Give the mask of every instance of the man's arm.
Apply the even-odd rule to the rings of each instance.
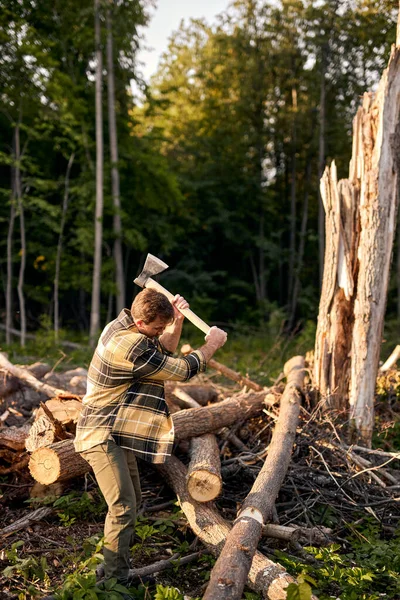
[[[174,353],[178,346],[181,335],[183,323],[185,317],[178,309],[190,308],[188,303],[181,295],[176,295],[171,303],[174,309],[174,320],[172,324],[168,326],[160,337],[159,340],[164,348],[169,352]]]

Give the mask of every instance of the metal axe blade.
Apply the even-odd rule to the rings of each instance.
[[[168,265],[160,259],[153,255],[149,253],[147,256],[143,269],[139,276],[133,282],[142,287],[146,287],[146,281],[154,275],[162,272],[168,268]]]

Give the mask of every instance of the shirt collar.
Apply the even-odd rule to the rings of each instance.
[[[133,320],[130,309],[124,308],[120,313],[117,318],[118,322],[126,329],[132,330],[136,332],[138,331],[136,326]]]

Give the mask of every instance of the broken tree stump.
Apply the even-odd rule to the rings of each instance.
[[[268,451],[266,460],[250,492],[244,502],[243,506],[227,539],[224,547],[211,573],[209,584],[204,595],[203,600],[227,599],[232,600],[240,600],[250,567],[262,533],[263,525],[271,518],[275,502],[290,462],[300,408],[300,395],[304,379],[304,357],[296,356],[285,364],[284,371],[287,378],[287,384],[281,399],[279,416]]]
[[[219,554],[231,529],[230,524],[222,518],[211,503],[199,503],[192,499],[187,491],[186,480],[187,475],[185,466],[175,457],[171,456],[164,465],[155,465],[157,469],[176,494],[180,505],[188,520],[189,524],[193,531],[215,556]],[[287,596],[285,590],[290,583],[295,583],[295,579],[287,573],[282,566],[273,562],[258,551],[254,555],[248,575],[247,583],[252,590],[271,600],[284,600]],[[219,591],[212,600],[220,600]]]
[[[181,411],[172,416],[175,432],[176,441],[200,436],[206,433],[214,432],[239,420],[245,420],[261,414],[264,407],[266,392],[253,392],[246,394],[241,394],[219,403],[211,406],[190,409]],[[47,485],[56,481],[71,478],[85,473],[90,470],[90,465],[75,452],[72,440],[64,440],[50,446],[36,450],[31,455],[29,466],[32,476],[39,482]],[[50,469],[52,463],[49,461],[54,461],[55,471]]]

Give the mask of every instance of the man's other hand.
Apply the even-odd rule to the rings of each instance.
[[[213,326],[205,337],[206,342],[210,343],[217,349],[222,347],[225,343],[227,339],[227,333],[223,330],[215,326]]]

